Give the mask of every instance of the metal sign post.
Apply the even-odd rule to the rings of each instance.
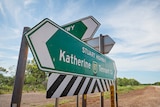
[[[116,90],[115,94],[116,92],[115,98],[116,96],[116,107],[118,107],[118,98],[117,85],[117,77],[116,75],[115,84],[115,92]]]
[[[56,98],[55,101],[55,107],[58,107],[59,103],[59,98]]]
[[[104,54],[104,36],[103,38],[102,34],[100,34],[99,41],[99,49],[100,53]],[[101,104],[100,102],[100,107],[104,107],[104,92],[101,92],[100,96]]]
[[[20,107],[22,94],[22,90],[24,82],[24,77],[26,65],[28,53],[28,45],[26,39],[24,35],[22,35],[21,47],[20,48],[19,57],[17,66],[16,75],[14,83],[14,87],[12,97],[11,103],[11,107]],[[24,27],[23,34],[31,28],[28,27]]]
[[[100,107],[104,107],[104,92],[101,92],[100,96],[101,104],[100,102]]]
[[[115,91],[114,93],[115,89],[114,91],[114,85],[111,85],[110,87],[110,91],[111,103],[111,107],[115,107]]]
[[[82,107],[86,107],[87,103],[87,94],[83,94],[82,97]]]
[[[76,98],[76,107],[79,107],[79,95],[77,95]]]

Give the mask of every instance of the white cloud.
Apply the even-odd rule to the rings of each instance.
[[[105,18],[104,16],[104,23],[107,26],[109,26],[119,31],[116,32],[122,31],[121,32],[125,35],[119,35],[119,37],[127,38],[128,37],[135,39],[135,37],[133,37],[133,35],[137,37],[140,35],[138,33],[151,33],[155,31],[155,30],[159,32],[160,32],[158,29],[160,25],[156,24],[159,23],[159,18],[155,18],[157,17],[155,16],[160,17],[157,13],[153,12],[155,11],[153,7],[154,7],[154,6],[149,3],[144,5],[141,3],[134,5],[127,2],[128,3],[123,3],[119,4],[119,6],[113,10],[110,11],[108,15],[107,13]],[[134,32],[127,34],[127,32],[131,32],[129,31],[134,31]],[[156,8],[157,4],[155,4],[155,6]],[[136,34],[137,32],[137,35],[134,34]]]
[[[4,7],[3,8],[1,1],[0,4],[0,13],[4,16],[5,16]]]
[[[85,12],[86,7],[85,7],[86,5],[85,4],[86,0],[75,1],[73,0],[70,0],[66,1],[62,6],[60,3],[58,8],[57,6],[58,10],[58,12],[56,12],[56,14],[53,13],[54,18],[57,18],[54,20],[59,19],[55,22],[60,22],[61,25],[65,24],[69,22],[71,22],[78,19],[85,17],[86,17],[86,10]],[[54,8],[53,10],[55,10]]]
[[[17,63],[18,53],[21,38],[23,29],[24,26],[28,26],[32,27],[44,18],[47,17],[54,21],[58,24],[62,25],[75,20],[85,17],[89,15],[93,15],[98,21],[101,20],[101,25],[98,31],[99,34],[104,32],[111,34],[110,36],[116,41],[115,45],[109,54],[109,55],[116,63],[118,71],[128,71],[132,70],[141,71],[139,70],[146,71],[160,71],[160,68],[158,64],[160,61],[159,55],[160,45],[160,13],[159,15],[160,2],[155,0],[155,1],[146,0],[140,1],[136,0],[132,1],[133,0],[127,0],[116,3],[113,7],[108,4],[103,5],[103,8],[97,5],[97,1],[95,0],[90,1],[82,0],[80,1],[68,0],[62,3],[62,1],[54,0],[41,1],[37,0],[20,0],[16,1],[10,0],[5,0],[0,3],[0,11],[3,16],[9,17],[5,20],[7,24],[3,25],[1,24],[0,36],[5,37],[0,39],[0,49],[2,50],[14,52],[13,54],[0,53],[0,64],[2,65],[9,64],[11,61],[2,59],[3,58],[10,58],[12,62]],[[29,58],[27,59],[32,59],[31,53],[29,51]]]
[[[120,4],[115,8],[109,12],[110,13],[105,15],[107,16],[103,18],[104,22],[103,24],[110,27],[112,31],[112,37],[116,38],[117,42],[111,51],[111,56],[115,59],[117,64],[118,70],[123,71],[135,70],[144,71],[160,71],[160,66],[159,68],[158,63],[160,60],[159,56],[160,54],[160,45],[158,45],[160,42],[160,35],[159,37],[160,31],[160,15],[156,13],[159,10],[160,6],[160,2],[142,1],[139,2],[134,4],[132,1],[127,1],[129,2],[124,2]],[[156,51],[157,53],[155,56]]]
[[[19,10],[20,5],[21,7],[21,2],[19,1],[15,1],[17,2],[10,0],[4,0],[6,1],[2,1],[4,2],[4,6],[6,7],[6,10],[5,10],[8,14],[9,16],[10,14],[11,18],[15,18],[15,14],[17,11],[18,10]],[[18,2],[20,3],[17,3]]]
[[[32,4],[37,2],[37,0],[24,0],[24,5],[25,7]]]
[[[0,49],[11,51],[17,51],[18,53],[20,46],[13,45],[13,47],[11,44],[11,46],[3,44],[0,44]]]

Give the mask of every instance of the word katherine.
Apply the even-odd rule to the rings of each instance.
[[[77,55],[71,54],[70,55],[65,53],[67,52],[60,49],[59,60],[60,61],[62,61],[66,63],[78,66],[86,68],[91,69],[91,63],[87,62],[86,59],[80,59],[75,56]]]

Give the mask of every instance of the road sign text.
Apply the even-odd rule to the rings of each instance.
[[[71,54],[70,55],[65,53],[67,52],[60,49],[59,60],[60,61],[62,61],[66,63],[78,66],[86,68],[91,69],[91,63],[87,62],[86,59],[80,59],[75,56],[77,55]]]

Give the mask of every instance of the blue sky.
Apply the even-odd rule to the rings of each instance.
[[[101,34],[108,34],[116,43],[109,54],[107,56],[113,59],[116,63],[118,73],[118,77],[122,77],[133,78],[137,79],[140,83],[152,83],[160,80],[160,24],[160,4],[159,0],[15,0],[1,0],[0,3],[0,62],[0,66],[7,68],[17,65],[17,62],[19,51],[22,34],[23,28],[25,26],[32,27],[38,23],[45,18],[48,18],[60,25],[64,25],[65,24],[84,17],[92,15],[94,17],[102,24],[94,36],[95,37]],[[29,51],[28,59],[33,59],[31,52]]]

